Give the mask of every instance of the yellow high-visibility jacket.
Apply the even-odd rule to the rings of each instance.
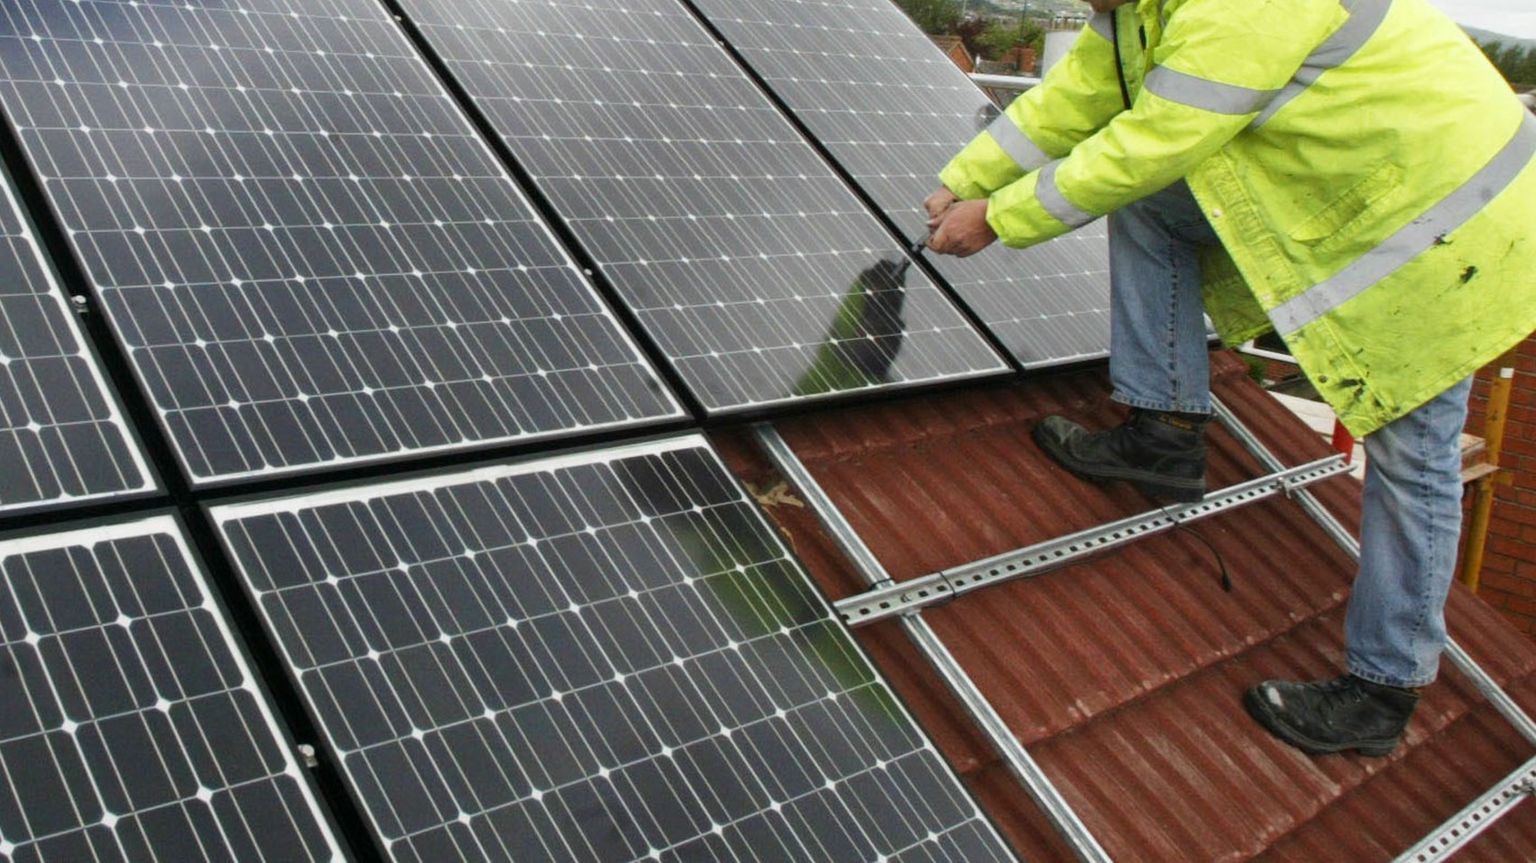
[[[988,221],[1006,245],[1024,247],[1054,237],[1185,178],[1224,246],[1203,259],[1206,308],[1229,345],[1274,328],[1349,429],[1360,436],[1400,417],[1506,351],[1536,328],[1536,122],[1480,51],[1454,23],[1423,0],[1140,0],[1093,19],[1068,55],[943,169],[941,181],[963,199],[989,198]]]

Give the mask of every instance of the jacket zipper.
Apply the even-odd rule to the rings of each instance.
[[[1111,39],[1114,56],[1118,82],[1125,110],[1132,110],[1132,104],[1125,76],[1124,63],[1121,51],[1119,35],[1118,12],[1111,12]],[[1144,46],[1145,34],[1143,29],[1142,36]]]

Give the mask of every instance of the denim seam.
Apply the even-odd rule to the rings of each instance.
[[[1416,598],[1419,612],[1409,636],[1408,645],[1413,661],[1413,676],[1416,680],[1426,674],[1421,668],[1422,662],[1420,644],[1420,637],[1429,615],[1429,591],[1434,579],[1425,578],[1420,595]],[[1416,479],[1417,505],[1427,502],[1433,493],[1428,479],[1431,462],[1428,441],[1431,431],[1427,422],[1421,425],[1415,441],[1421,466]],[[1436,531],[1427,531],[1425,559],[1421,565],[1434,565],[1437,560]]]
[[[1181,272],[1177,264],[1177,251],[1171,240],[1166,247],[1167,263],[1170,275],[1171,298],[1168,304],[1169,316],[1166,322],[1166,336],[1169,383],[1168,391],[1173,393],[1173,403],[1182,403],[1184,394],[1180,385],[1178,364],[1179,356],[1177,345],[1179,301],[1181,282]]]
[[[1145,399],[1140,399],[1126,396],[1118,392],[1111,394],[1111,401],[1130,407],[1147,410],[1181,413],[1204,414],[1209,415],[1213,413],[1210,404],[1187,404],[1180,402],[1163,403]]]
[[[1371,672],[1362,671],[1357,668],[1355,663],[1352,659],[1348,665],[1349,674],[1372,683],[1399,688],[1416,688],[1431,685],[1434,681],[1434,677],[1425,677],[1419,676],[1406,680],[1397,679]]]

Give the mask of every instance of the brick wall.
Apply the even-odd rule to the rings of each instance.
[[[1516,353],[1516,374],[1501,463],[1513,477],[1514,485],[1498,487],[1481,581],[1480,596],[1511,619],[1525,633],[1536,636],[1536,335],[1524,341]],[[1496,369],[1489,368],[1479,374],[1472,398],[1468,432],[1482,436],[1487,399]]]

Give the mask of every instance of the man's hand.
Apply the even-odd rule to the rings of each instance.
[[[947,188],[941,188],[926,198],[923,204],[929,218],[928,227],[934,229],[945,212],[959,200],[957,196]]]
[[[986,219],[988,203],[985,199],[954,203],[932,223],[937,225],[927,246],[936,253],[965,257],[972,255],[984,249],[996,240],[997,236]]]

